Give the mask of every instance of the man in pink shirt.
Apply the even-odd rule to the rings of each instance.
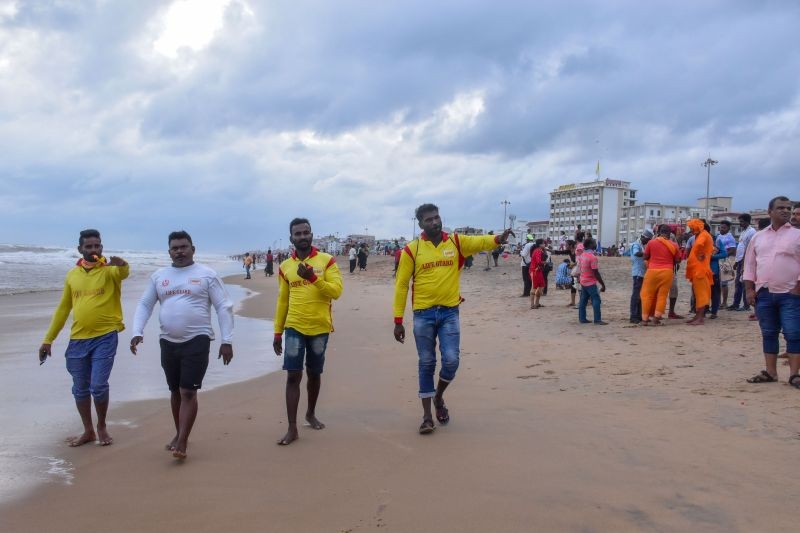
[[[780,196],[770,200],[768,211],[771,225],[753,236],[746,251],[743,276],[747,304],[755,305],[762,336],[766,369],[746,381],[753,383],[777,382],[777,362],[779,347],[779,334],[782,329],[787,343],[787,352],[790,368],[789,384],[800,390],[800,229],[795,228],[789,223],[792,205],[788,198]]]
[[[607,322],[602,321],[601,314],[601,303],[600,292],[605,292],[606,287],[602,277],[599,271],[598,258],[595,254],[597,245],[595,239],[587,238],[584,242],[584,251],[577,259],[580,265],[580,275],[579,280],[581,287],[581,293],[578,307],[580,323],[589,323],[587,316],[587,304],[591,299],[593,310],[593,320],[595,325],[607,325]],[[600,289],[596,288],[599,283]]]

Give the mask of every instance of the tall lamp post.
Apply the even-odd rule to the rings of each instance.
[[[507,210],[507,206],[512,204],[508,201],[504,199],[501,203],[504,207],[504,217],[503,230],[504,232],[506,228]]]
[[[707,179],[706,202],[706,220],[709,226],[711,222],[710,215],[710,207],[709,203],[710,189],[710,172],[712,166],[718,164],[718,161],[711,159],[709,153],[709,157],[700,165],[706,167],[707,171]]]

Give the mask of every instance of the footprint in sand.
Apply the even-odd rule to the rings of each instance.
[[[550,375],[555,374],[555,371],[551,370],[545,370],[544,373]]]
[[[535,374],[531,374],[533,375],[524,375],[516,376],[517,379],[529,379],[534,378],[539,376]]]
[[[526,365],[526,368],[532,368],[537,366],[541,366],[543,364],[541,363],[532,363],[534,364]]]

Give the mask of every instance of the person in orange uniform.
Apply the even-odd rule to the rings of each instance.
[[[711,294],[711,287],[713,283],[713,275],[710,265],[711,258],[714,246],[713,241],[709,233],[705,228],[705,223],[699,219],[688,220],[687,226],[696,238],[687,259],[686,278],[691,282],[695,298],[695,316],[686,323],[692,325],[703,325],[705,311],[710,302]]]
[[[279,289],[274,320],[274,336],[273,347],[276,355],[284,355],[283,369],[287,371],[286,400],[289,427],[287,433],[278,441],[278,445],[288,445],[299,437],[296,420],[304,362],[307,376],[308,405],[305,418],[312,429],[321,430],[326,426],[317,418],[315,409],[321,386],[321,379],[329,333],[333,331],[332,322],[332,300],[338,299],[343,290],[341,274],[334,257],[312,246],[313,235],[309,221],[304,218],[295,218],[290,223],[290,240],[296,250],[280,264],[278,275]],[[284,331],[286,335],[284,351],[282,340]]]
[[[652,325],[661,325],[662,317],[673,280],[675,264],[680,263],[680,249],[678,245],[670,240],[670,228],[665,224],[658,229],[658,238],[648,241],[644,249],[644,260],[648,262],[640,294],[642,303],[642,310],[641,325],[646,326],[650,324],[650,318],[653,317]]]
[[[419,360],[419,394],[423,409],[423,422],[419,429],[420,434],[432,433],[435,428],[431,411],[432,398],[436,411],[436,417],[440,425],[445,425],[451,420],[442,395],[455,376],[459,364],[460,338],[459,306],[462,300],[459,288],[460,273],[466,257],[482,251],[489,251],[506,242],[509,235],[514,235],[510,228],[501,235],[471,236],[450,235],[442,231],[442,223],[437,205],[423,204],[416,209],[416,218],[422,231],[419,239],[412,240],[403,250],[397,272],[394,299],[394,338],[402,344],[405,338],[403,320],[410,280],[412,285],[413,329]],[[441,356],[441,367],[438,384],[434,389],[434,376],[436,365],[435,347],[438,337]]]

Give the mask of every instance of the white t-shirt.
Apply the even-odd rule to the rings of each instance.
[[[206,335],[214,339],[210,308],[212,304],[216,310],[223,344],[231,344],[234,323],[233,306],[221,280],[215,271],[204,265],[195,263],[187,267],[177,268],[172,266],[161,268],[151,275],[150,280],[139,302],[135,313],[133,331],[133,336],[143,336],[143,329],[153,311],[156,301],[160,303],[159,318],[161,330],[160,338],[173,342],[185,342],[199,335]]]
[[[531,259],[531,250],[535,243],[533,242],[527,242],[524,246],[520,252],[522,259],[520,266],[529,266]]]
[[[349,251],[349,260],[355,260],[356,258],[356,251],[354,247],[351,247]]]
[[[736,262],[739,262],[743,260],[745,255],[746,250],[749,243],[752,238],[756,233],[756,229],[752,226],[748,226],[740,235],[735,258]]]

